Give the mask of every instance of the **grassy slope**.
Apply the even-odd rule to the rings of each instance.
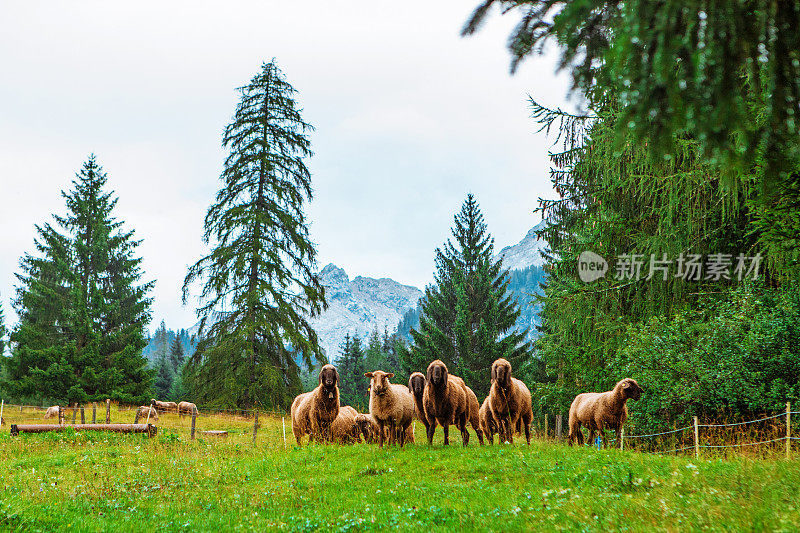
[[[736,459],[696,461],[612,450],[600,452],[539,442],[532,446],[452,447],[417,445],[401,450],[381,450],[368,445],[288,447],[273,441],[253,448],[244,429],[227,441],[187,441],[185,433],[171,435],[166,431],[152,441],[138,435],[56,433],[9,438],[5,428],[0,436],[0,472],[4,473],[0,496],[0,529],[44,530],[228,530],[236,526],[245,529],[328,530],[357,531],[387,527],[408,529],[551,530],[678,530],[709,528],[713,530],[796,530],[800,525],[800,461]]]

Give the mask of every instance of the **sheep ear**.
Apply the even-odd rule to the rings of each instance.
[[[335,377],[335,385],[338,385],[339,379],[339,377],[338,370],[334,369]]]
[[[370,378],[374,377],[372,372],[367,372],[363,374],[365,375],[363,376]]]
[[[493,384],[496,380],[497,369],[497,365],[495,364],[493,364],[491,368],[491,381]]]
[[[432,376],[432,368],[429,364],[429,366],[426,373],[426,382],[431,382]]]
[[[318,381],[321,386],[322,383],[322,369],[321,369],[318,376]]]
[[[387,375],[386,373],[386,378],[389,379],[393,378],[395,374],[393,373],[388,373]]]

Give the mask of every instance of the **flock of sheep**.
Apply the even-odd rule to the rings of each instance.
[[[411,375],[407,386],[389,382],[395,375],[378,370],[364,374],[370,379],[369,396],[369,414],[359,413],[352,406],[340,406],[338,373],[330,363],[320,370],[318,386],[312,391],[298,395],[291,405],[292,432],[300,446],[304,435],[309,435],[309,441],[349,443],[365,441],[383,446],[384,442],[402,446],[407,442],[414,442],[413,417],[419,419],[425,427],[428,443],[432,444],[437,424],[442,426],[445,445],[449,444],[449,427],[454,424],[461,433],[463,445],[467,445],[470,437],[467,426],[471,425],[481,445],[485,436],[492,445],[496,433],[501,442],[513,443],[514,433],[524,433],[530,445],[530,425],[533,418],[531,392],[522,381],[513,377],[510,363],[503,358],[495,360],[491,368],[491,386],[489,394],[481,405],[474,393],[461,378],[450,374],[444,362],[436,360],[429,364],[426,376],[417,371]],[[582,424],[590,430],[589,441],[593,442],[596,432],[600,432],[606,445],[605,429],[616,430],[618,443],[621,429],[627,418],[627,399],[639,399],[643,390],[633,379],[624,378],[609,392],[579,394],[572,403],[569,414],[569,444],[583,444]]]
[[[180,415],[190,415],[194,412],[199,413],[195,404],[190,402],[183,401],[178,403],[174,402],[162,402],[152,398],[150,405],[143,405],[138,407],[136,413],[136,420],[144,419],[158,421],[159,416],[159,412],[174,412]],[[54,418],[59,419],[60,406],[51,406],[45,411],[44,418],[47,419]]]

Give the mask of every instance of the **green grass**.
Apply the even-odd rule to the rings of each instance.
[[[655,456],[626,451],[581,449],[537,441],[531,446],[473,446],[474,434],[469,447],[412,445],[403,450],[365,445],[283,447],[280,420],[268,419],[255,449],[246,422],[227,422],[233,433],[228,440],[207,439],[189,440],[185,431],[162,429],[155,440],[139,435],[63,432],[9,437],[5,426],[0,438],[0,530],[160,531],[313,530],[360,531],[382,529],[417,530],[573,531],[798,530],[800,523],[800,460],[742,458],[705,460]]]

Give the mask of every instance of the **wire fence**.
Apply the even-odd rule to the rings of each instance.
[[[179,412],[175,409],[158,409],[156,413],[139,412],[140,406],[117,404],[113,402],[97,402],[84,405],[61,406],[64,424],[109,422],[117,424],[150,423],[158,429],[158,434],[168,439],[197,439],[285,447],[295,444],[290,418],[285,411],[273,409],[235,409],[200,407],[193,413]],[[777,444],[784,443],[786,457],[790,455],[792,443],[800,438],[791,435],[791,419],[800,414],[787,403],[786,411],[750,420],[722,423],[700,423],[695,416],[694,424],[654,433],[638,434],[626,434],[623,430],[619,444],[612,438],[610,444],[628,450],[665,455],[692,452],[699,457],[701,450],[715,453],[760,447],[775,452]],[[5,428],[12,424],[29,424],[58,423],[44,418],[49,406],[9,404],[1,402],[0,415]],[[542,420],[534,420],[532,429],[540,438],[562,440],[566,439],[568,430],[561,415],[545,415]],[[420,442],[424,441],[424,427],[415,420],[415,433]]]

